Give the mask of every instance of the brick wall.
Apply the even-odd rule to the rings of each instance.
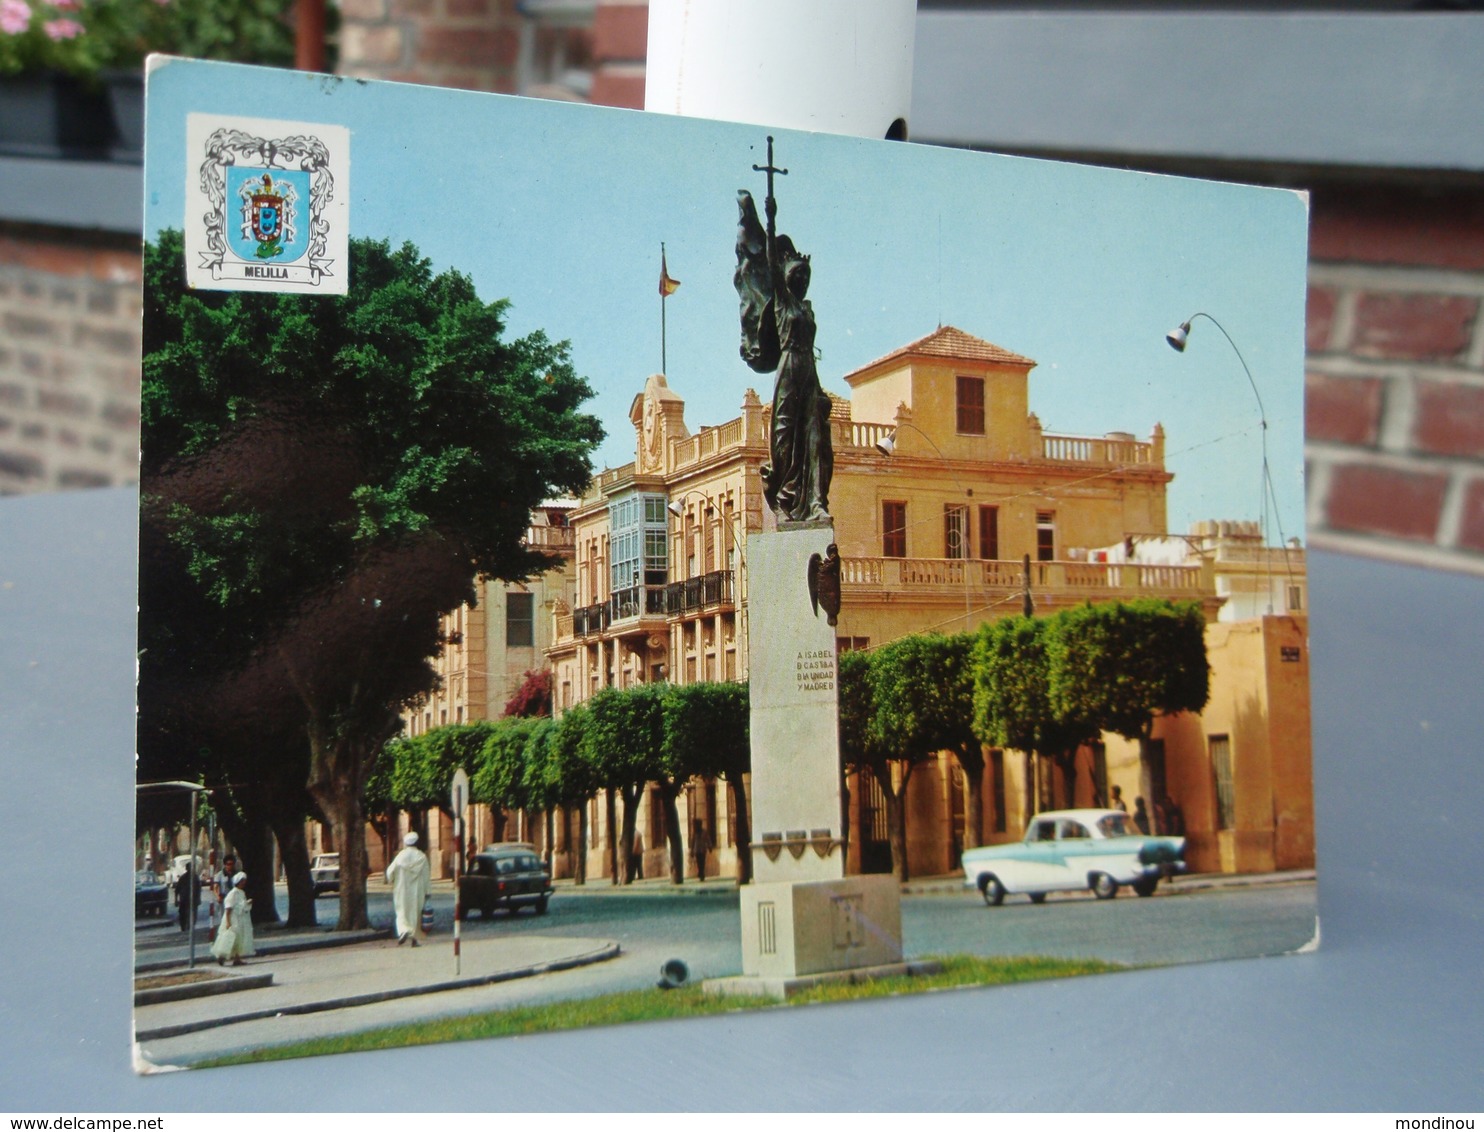
[[[0,494],[135,482],[138,474],[140,315],[140,260],[136,241],[0,224]]]
[[[338,72],[342,75],[508,93],[515,92],[520,23],[516,0],[340,0],[341,28]]]
[[[1309,534],[1316,545],[1484,573],[1484,249],[1484,189],[1353,188],[1316,191],[1313,201],[1306,394]]]

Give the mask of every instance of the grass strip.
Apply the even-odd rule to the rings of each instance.
[[[1012,984],[1121,970],[1121,965],[1094,960],[1068,960],[1040,957],[991,958],[959,955],[940,958],[944,969],[931,975],[889,977],[857,983],[824,984],[794,996],[785,1005],[762,997],[705,994],[697,985],[667,991],[653,988],[411,1023],[242,1051],[194,1063],[203,1068],[475,1039],[532,1034],[615,1024],[708,1016],[745,1010],[869,999],[931,990]]]

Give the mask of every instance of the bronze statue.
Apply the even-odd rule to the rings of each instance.
[[[775,233],[776,201],[773,192],[773,174],[788,174],[772,164],[772,137],[768,138],[768,164],[752,168],[767,173],[766,231],[759,220],[753,198],[745,189],[738,192],[739,215],[734,282],[740,301],[742,357],[756,373],[777,372],[772,409],[769,463],[762,467],[765,499],[781,521],[829,520],[828,493],[833,469],[829,398],[821,388],[815,364],[814,347],[816,327],[811,303],[805,298],[810,280],[810,260],[796,249],[788,236]]]
[[[830,543],[823,558],[817,553],[810,556],[807,566],[807,577],[812,609],[816,618],[821,607],[825,610],[829,626],[836,626],[842,600],[841,575],[841,561],[836,543]]]

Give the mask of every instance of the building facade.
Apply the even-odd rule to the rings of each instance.
[[[1200,601],[1213,624],[1234,596],[1249,605],[1257,582],[1281,589],[1285,601],[1302,578],[1301,551],[1290,549],[1280,575],[1252,524],[1202,524],[1188,537],[1166,531],[1164,434],[1156,423],[1145,440],[1119,430],[1094,438],[1049,433],[1028,409],[1031,360],[951,327],[942,328],[846,376],[851,399],[834,398],[831,426],[836,463],[830,499],[842,561],[842,604],[837,631],[839,649],[870,648],[918,631],[960,632],[1031,606],[1042,615],[1080,603],[1146,597]],[[748,670],[746,537],[771,527],[757,470],[767,458],[769,407],[747,390],[738,418],[690,433],[680,393],[655,374],[631,404],[636,460],[601,473],[568,515],[573,550],[572,601],[556,604],[549,659],[558,714],[603,689],[649,682],[745,679]],[[908,856],[912,873],[951,872],[965,843],[963,776],[946,754],[914,772],[908,796]],[[1016,752],[991,752],[983,786],[984,828],[970,840],[1012,840],[1055,783],[1027,783],[1026,761]],[[679,803],[683,839],[705,832],[708,874],[736,868],[735,782],[692,782]],[[884,798],[869,776],[852,775],[846,784],[850,813],[849,868],[870,872],[888,867]],[[1159,802],[1173,785],[1143,782],[1116,745],[1083,752],[1090,769],[1078,799],[1105,798],[1108,783],[1128,779],[1125,792]],[[608,869],[606,806],[592,800],[586,847],[559,833],[553,859],[558,875],[571,872],[573,854],[586,851],[589,877]],[[664,812],[656,795],[639,809],[637,853],[646,876],[666,872]],[[1238,685],[1267,673],[1214,649],[1211,661]],[[1267,857],[1202,851],[1202,863],[1244,868]],[[1307,728],[1284,749],[1307,768]],[[1166,759],[1186,765],[1189,743],[1183,732]]]

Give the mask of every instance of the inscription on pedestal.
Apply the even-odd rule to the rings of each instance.
[[[836,658],[833,650],[800,650],[797,656],[795,670],[797,689],[800,693],[831,692],[835,690],[836,667]]]
[[[832,896],[833,945],[836,950],[844,950],[861,947],[865,942],[862,918],[863,896],[857,893]]]

